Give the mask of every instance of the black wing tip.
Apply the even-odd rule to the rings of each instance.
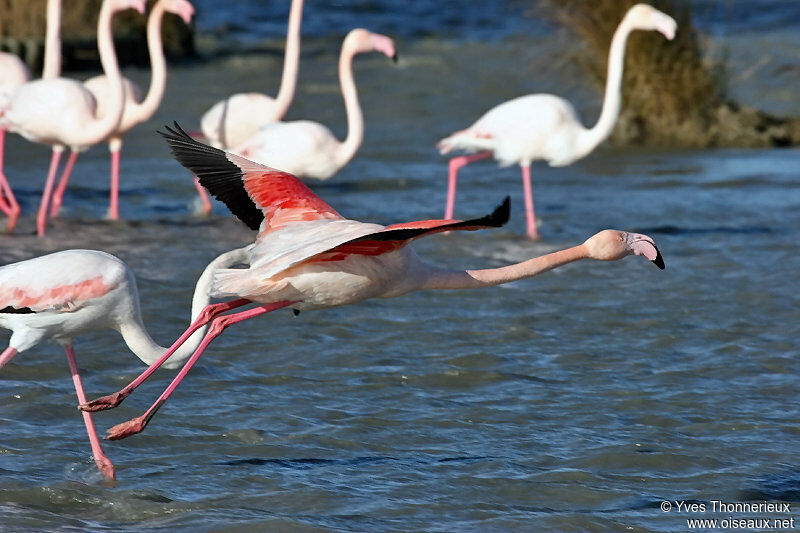
[[[489,225],[496,227],[501,227],[507,223],[510,217],[510,197],[506,196],[502,202],[494,210],[487,218],[488,218]]]
[[[659,269],[664,270],[665,268],[665,263],[662,255],[658,249],[654,244],[654,246],[656,249],[657,254],[655,259],[650,262],[654,263]]]

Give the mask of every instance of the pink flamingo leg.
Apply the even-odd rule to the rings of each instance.
[[[194,183],[197,190],[202,203],[202,214],[206,215],[210,214],[212,210],[212,204],[207,193],[205,189],[199,182],[198,178],[195,176],[193,176]]]
[[[18,353],[15,348],[8,346],[0,355],[0,369],[6,364]]]
[[[89,413],[83,412],[82,414],[89,438],[95,463],[107,480],[115,480],[115,472],[113,464],[104,453],[92,419]],[[66,345],[65,348],[74,385],[79,402],[85,402],[86,399],[79,372],[73,349],[71,345]]]
[[[53,193],[50,209],[50,218],[56,218],[58,215],[63,202],[63,198],[73,169],[79,153],[75,151],[71,151],[61,175],[58,185]]]
[[[449,161],[448,170],[448,190],[446,208],[444,218],[449,220],[453,218],[455,199],[457,176],[459,169],[475,161],[487,158],[491,156],[491,152],[486,151],[475,154],[455,157]]]
[[[111,172],[110,195],[110,199],[108,217],[111,220],[119,220],[119,179],[120,157],[120,149],[111,150]]]
[[[173,344],[166,352],[131,383],[119,391],[88,402],[84,401],[79,405],[79,409],[88,412],[100,411],[116,407],[167,360],[193,333],[209,322],[219,314],[250,303],[247,299],[238,299],[227,302],[209,305],[205,307],[197,318],[190,326]]]
[[[229,326],[242,321],[291,305],[296,302],[288,301],[284,301],[275,303],[264,305],[229,315],[224,315],[214,319],[207,333],[198,347],[175,378],[149,409],[142,415],[113,427],[108,430],[106,438],[110,440],[119,440],[141,432],[183,379],[202,354],[210,342]]]
[[[58,146],[53,148],[50,166],[37,216],[37,236],[44,236],[47,219],[48,208],[51,198],[57,170],[63,148]]]
[[[7,230],[10,233],[15,227],[20,214],[20,208],[4,172],[4,151],[6,128],[0,128],[0,209],[8,215]]]
[[[537,240],[540,238],[538,232],[535,217],[534,206],[530,173],[530,166],[528,165],[521,166],[522,172],[524,197],[526,212],[526,222],[527,234],[530,239]]]

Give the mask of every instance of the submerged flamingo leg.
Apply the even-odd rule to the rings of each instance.
[[[257,307],[229,315],[220,316],[213,320],[209,330],[198,347],[175,378],[149,409],[143,415],[117,425],[108,430],[106,438],[110,440],[117,440],[128,437],[142,431],[159,409],[166,401],[199,358],[210,342],[229,326],[242,321],[291,305],[296,302],[288,301],[283,301]]]
[[[455,199],[457,176],[459,169],[475,161],[487,158],[491,156],[491,152],[486,151],[477,153],[472,155],[460,156],[450,159],[448,166],[448,188],[446,208],[444,218],[449,220],[453,218]]]
[[[119,180],[120,158],[120,147],[113,146],[110,153],[111,159],[111,170],[110,195],[108,217],[109,220],[119,220]]]
[[[530,165],[521,165],[522,172],[524,197],[526,212],[526,227],[528,237],[534,240],[538,240],[540,238],[536,224],[530,172]]]
[[[159,359],[153,363],[131,383],[119,391],[88,402],[84,401],[80,403],[79,409],[89,412],[100,411],[116,407],[156,370],[196,331],[208,323],[219,314],[250,303],[247,299],[238,299],[227,302],[209,305],[205,307],[197,318],[190,326]]]
[[[0,353],[0,369],[6,364],[18,353],[16,349],[10,346]]]
[[[58,216],[60,209],[63,203],[63,198],[76,161],[79,153],[75,151],[71,151],[68,157],[61,175],[58,185],[55,190],[52,197],[50,209],[50,217],[54,218]]]
[[[60,146],[53,147],[50,165],[41,200],[37,216],[37,235],[42,237],[45,233],[45,229],[47,220],[48,210],[51,198],[56,175],[63,147]]]
[[[4,151],[6,128],[0,128],[0,208],[8,215],[7,230],[10,233],[15,227],[20,214],[20,208],[4,172]]]
[[[202,203],[202,213],[206,215],[210,214],[212,210],[212,204],[206,191],[204,187],[200,183],[196,176],[192,176],[196,188],[199,196]]]
[[[89,438],[95,463],[101,472],[108,480],[115,480],[115,472],[113,464],[104,453],[92,419],[89,413],[83,412],[82,414]],[[79,402],[85,402],[86,399],[73,349],[71,345],[66,345],[65,348],[74,385]]]

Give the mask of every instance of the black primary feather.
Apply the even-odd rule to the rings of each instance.
[[[0,309],[0,314],[29,314],[36,312],[28,307],[19,308],[15,308],[8,305],[7,307]]]
[[[225,204],[231,212],[251,229],[258,230],[264,218],[263,212],[252,200],[245,189],[242,170],[228,159],[224,151],[199,142],[187,134],[175,121],[174,129],[165,125],[165,131],[157,131],[166,140],[173,156],[178,162],[196,175],[201,185],[207,189],[213,196]]]

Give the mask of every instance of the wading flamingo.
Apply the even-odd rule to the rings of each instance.
[[[80,152],[106,139],[117,128],[123,113],[123,85],[115,53],[112,34],[112,17],[117,12],[132,8],[144,14],[145,0],[104,0],[98,20],[98,48],[103,68],[111,83],[113,97],[106,115],[101,118],[97,116],[97,108],[94,96],[78,81],[59,77],[32,81],[19,88],[14,95],[5,113],[10,129],[29,140],[53,146],[49,170],[37,216],[37,235],[44,236],[49,205],[61,155],[66,146],[74,152]],[[71,154],[65,172],[69,171],[74,160]]]
[[[163,17],[168,12],[180,17],[186,24],[190,24],[195,9],[188,0],[159,0],[153,7],[148,18],[147,27],[147,40],[152,72],[150,85],[146,97],[142,99],[142,90],[134,83],[123,76],[125,100],[122,118],[117,128],[108,139],[108,143],[111,159],[110,194],[108,216],[109,220],[119,220],[119,178],[120,156],[124,135],[134,127],[150,119],[159,107],[165,92],[167,77],[166,61],[164,55],[161,31]],[[107,75],[99,75],[85,81],[84,85],[93,95],[97,103],[96,115],[100,118],[106,115],[113,101],[114,94]],[[52,198],[50,216],[56,217],[63,202],[63,198],[73,166],[78,154],[73,152],[54,192]],[[195,182],[206,213],[210,212],[211,204],[203,188]]]
[[[292,102],[295,90],[298,70],[300,50],[300,32],[303,4],[303,0],[292,0],[289,16],[283,69],[281,81],[277,96],[273,98],[265,94],[255,92],[245,93],[238,93],[218,102],[201,116],[201,132],[212,146],[227,149],[237,146],[253,136],[264,125],[281,120],[285,115]]]
[[[445,219],[452,218],[454,209],[457,175],[460,168],[472,162],[493,156],[503,167],[518,163],[521,167],[526,211],[527,235],[533,239],[538,239],[529,167],[535,160],[546,160],[552,167],[566,166],[586,156],[610,135],[618,118],[621,104],[621,88],[626,42],[630,33],[635,30],[657,30],[669,40],[673,39],[677,25],[672,18],[648,5],[638,3],[628,11],[615,32],[610,47],[605,95],[601,114],[596,124],[590,130],[583,126],[571,104],[558,96],[547,94],[532,94],[507,101],[491,109],[467,129],[456,132],[438,142],[437,147],[443,155],[457,149],[477,153],[452,158],[449,163],[448,188]]]
[[[24,84],[30,80],[30,72],[26,65],[18,56],[8,53],[0,53],[0,110],[5,109],[14,93]],[[5,137],[8,127],[5,122],[4,117],[0,116],[0,208],[8,218],[6,228],[8,232],[13,231],[20,214],[20,207],[13,193],[4,171],[4,155]]]
[[[12,54],[0,53],[0,209],[8,216],[7,231],[13,231],[21,211],[5,175],[4,170],[4,157],[5,135],[8,128],[4,115],[14,93],[24,84],[30,81],[31,76],[28,67],[17,56]],[[61,8],[61,0],[48,0],[46,10],[46,23],[44,57],[42,77],[46,79],[59,77],[61,69],[61,37],[60,30]]]
[[[202,339],[202,334],[198,333],[183,346],[167,349],[154,342],[143,325],[135,277],[123,261],[107,253],[91,250],[67,250],[0,267],[0,327],[13,330],[8,347],[0,355],[0,368],[18,353],[29,349],[49,338],[61,344],[65,349],[79,402],[86,401],[72,345],[75,336],[97,330],[112,329],[119,331],[130,350],[149,366],[166,352],[173,354],[166,366],[175,368],[192,353]],[[209,264],[199,278],[192,302],[192,320],[196,320],[209,302],[209,287],[216,268],[229,267],[247,261],[249,248],[241,248],[221,255]],[[90,440],[95,463],[106,478],[115,479],[114,465],[103,452],[90,413],[84,412],[83,417]]]
[[[508,199],[490,215],[464,222],[453,220],[428,220],[385,226],[345,219],[292,175],[264,166],[193,140],[177,126],[163,133],[176,159],[199,177],[200,183],[251,228],[261,230],[250,253],[249,269],[217,269],[210,292],[215,297],[236,297],[227,303],[212,305],[184,334],[184,338],[213,318],[212,324],[198,348],[157,401],[141,416],[110,428],[107,439],[120,439],[142,431],[198,359],[209,343],[230,325],[286,306],[296,312],[345,305],[376,297],[396,297],[414,290],[467,289],[492,286],[530,277],[579,259],[617,260],[631,254],[642,255],[664,269],[663,260],[652,239],[644,235],[612,230],[601,231],[580,245],[501,268],[465,271],[441,269],[423,261],[406,244],[417,238],[438,232],[498,227],[507,222],[509,209]],[[92,411],[106,409],[117,405],[169,355],[165,354],[135,382],[119,392],[81,405],[81,410]],[[257,304],[255,308],[214,318],[221,313],[251,303]]]
[[[341,143],[326,126],[312,121],[275,122],[264,126],[252,137],[232,150],[235,154],[260,162],[302,178],[329,179],[354,157],[363,140],[364,123],[352,71],[352,61],[356,54],[377,51],[396,61],[394,42],[388,37],[361,29],[354,29],[344,38],[339,61],[339,76],[346,109],[348,132],[345,140]]]

